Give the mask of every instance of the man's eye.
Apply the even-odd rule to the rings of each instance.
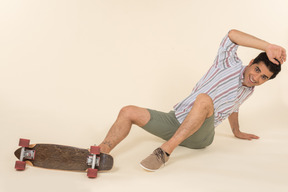
[[[265,76],[262,76],[263,81],[264,80],[269,79]]]
[[[256,72],[260,72],[260,70],[257,66],[255,69]]]

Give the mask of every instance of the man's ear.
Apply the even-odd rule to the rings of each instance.
[[[249,64],[250,67],[253,63],[255,61],[253,60],[255,59],[252,59]]]

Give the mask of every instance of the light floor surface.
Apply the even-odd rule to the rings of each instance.
[[[179,147],[175,150],[165,167],[156,172],[145,172],[138,163],[164,142],[135,126],[126,140],[111,152],[116,164],[111,171],[99,174],[97,179],[88,179],[85,173],[47,170],[31,167],[22,172],[14,171],[16,158],[13,153],[18,146],[18,138],[28,138],[33,143],[52,143],[87,148],[102,141],[121,108],[127,105],[135,105],[168,112],[177,103],[188,96],[193,87],[212,65],[222,38],[232,29],[237,29],[272,43],[288,48],[288,0],[240,0],[203,1],[195,0],[123,0],[92,0],[88,1],[72,0],[0,0],[0,7],[0,142],[0,192],[145,192],[270,192],[288,192],[288,99],[288,78],[287,61],[283,66],[281,74],[274,80],[261,87],[241,106],[240,113],[241,130],[261,136],[259,140],[247,141],[238,139],[233,136],[227,120],[216,128],[215,140],[212,145],[202,150],[195,150]],[[240,47],[237,53],[245,66],[261,51]]]
[[[270,118],[268,114],[260,116],[255,114],[255,118],[249,118],[250,114],[244,115],[242,126],[261,137],[259,140],[245,141],[233,137],[227,121],[217,128],[214,142],[210,147],[200,150],[193,150],[182,147],[178,147],[165,167],[156,172],[146,172],[139,166],[139,162],[164,142],[137,127],[133,127],[129,137],[111,153],[115,159],[115,165],[111,171],[99,173],[97,179],[88,179],[85,173],[47,170],[27,166],[26,171],[20,172],[14,170],[15,159],[13,152],[17,147],[19,137],[29,137],[32,143],[55,143],[86,148],[95,137],[98,143],[105,136],[106,130],[97,130],[85,139],[79,133],[78,137],[72,134],[65,137],[56,134],[53,138],[28,129],[18,129],[16,133],[13,129],[7,130],[2,139],[1,152],[0,191],[7,192],[34,192],[68,191],[72,192],[115,191],[193,191],[202,192],[211,191],[216,192],[271,191],[284,192],[288,191],[288,139],[287,119],[284,114]],[[9,122],[8,115],[5,122]]]

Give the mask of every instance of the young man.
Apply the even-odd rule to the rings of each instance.
[[[174,111],[166,113],[134,106],[127,106],[121,109],[117,119],[109,131],[106,137],[100,145],[102,153],[108,153],[127,136],[131,128],[132,124],[138,125],[147,131],[167,141],[139,164],[148,171],[155,171],[168,161],[170,155],[173,151],[179,145],[194,149],[205,148],[213,142],[214,134],[214,128],[228,117],[230,125],[235,137],[242,139],[258,139],[259,137],[255,135],[241,132],[239,128],[238,117],[238,112],[240,105],[254,92],[254,87],[262,84],[275,77],[281,71],[281,64],[286,61],[286,50],[278,45],[274,45],[250,35],[236,30],[231,30],[224,38],[221,43],[214,63],[209,70],[201,79],[194,88],[191,94],[181,102],[174,106]],[[253,48],[265,51],[256,58],[251,61],[248,66],[243,66],[241,61],[238,57],[236,52],[239,45]]]

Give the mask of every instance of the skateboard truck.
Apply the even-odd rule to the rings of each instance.
[[[100,147],[98,146],[91,146],[90,148],[90,152],[92,155],[93,156],[89,156],[87,160],[87,164],[92,166],[90,167],[92,168],[88,168],[87,175],[90,178],[96,178],[97,176],[98,169],[94,168],[97,166],[99,166],[100,159],[99,154],[100,156]]]
[[[92,168],[93,160],[93,156],[91,155],[89,155],[87,159],[87,165],[91,166]],[[100,159],[96,157],[95,166],[99,166],[100,162]]]
[[[30,140],[26,139],[20,139],[19,142],[19,146],[21,146],[22,147],[19,161],[16,161],[15,165],[15,169],[20,171],[25,170],[26,165],[26,161],[25,163],[24,159],[28,159],[33,160],[35,156],[35,151],[33,150],[25,149],[29,147]]]

